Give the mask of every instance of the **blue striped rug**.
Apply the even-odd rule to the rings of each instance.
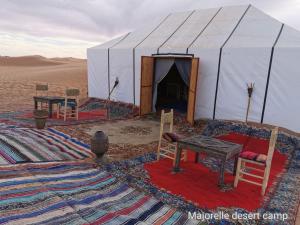
[[[89,146],[63,133],[51,128],[42,130],[27,128],[22,128],[2,125],[0,127],[0,164],[13,164],[31,162],[67,161],[83,159],[89,157],[94,157],[94,154],[90,151]]]
[[[200,221],[188,220],[187,214],[179,211],[165,204],[157,199],[134,188],[129,186],[125,183],[120,181],[104,170],[97,168],[95,164],[74,162],[61,163],[28,164],[4,166],[0,167],[0,224],[71,224],[162,224],[196,224]]]

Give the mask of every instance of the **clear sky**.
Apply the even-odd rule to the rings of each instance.
[[[73,57],[86,58],[86,48],[99,44],[143,25],[152,18],[165,16],[171,12],[182,11],[194,9],[209,8],[230,5],[251,4],[284,23],[300,30],[300,0],[0,0],[0,55],[16,56],[25,55],[43,55],[49,57]]]

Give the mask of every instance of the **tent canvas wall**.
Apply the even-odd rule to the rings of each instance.
[[[151,24],[118,38],[87,50],[88,64],[88,88],[90,97],[106,98],[117,76],[121,82],[111,97],[115,100],[140,105],[141,73],[141,56],[151,56],[155,54],[191,54],[196,58],[200,58],[200,66],[196,91],[195,119],[205,118],[218,119],[244,120],[247,106],[247,96],[246,83],[255,82],[255,89],[249,119],[251,121],[268,123],[288,128],[295,131],[300,132],[300,124],[296,119],[300,112],[300,105],[297,101],[300,97],[300,70],[297,64],[300,57],[300,32],[283,24],[254,7],[242,5],[243,6],[230,6],[211,9],[204,9],[170,14],[163,18],[152,20]]]

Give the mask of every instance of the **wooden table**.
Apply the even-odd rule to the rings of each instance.
[[[64,97],[52,96],[35,96],[33,97],[34,101],[34,106],[36,110],[38,106],[38,102],[44,103],[48,103],[48,109],[49,107],[48,114],[50,119],[52,116],[53,109],[53,105],[56,104],[63,102],[65,99]],[[68,100],[69,102],[69,99]]]
[[[222,188],[225,186],[224,182],[224,178],[225,162],[232,158],[235,158],[235,167],[233,173],[235,175],[236,166],[239,153],[242,151],[242,145],[237,144],[226,141],[224,141],[214,138],[201,135],[191,137],[182,139],[178,141],[178,149],[176,154],[175,165],[173,171],[177,172],[181,171],[179,167],[182,149],[191,150],[196,152],[196,162],[198,162],[198,157],[200,152],[205,153],[210,156],[219,159],[221,162],[218,185]]]

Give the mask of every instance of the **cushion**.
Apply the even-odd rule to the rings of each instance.
[[[179,135],[175,134],[177,133],[166,132],[164,133],[163,133],[162,137],[169,142],[177,142],[179,139],[180,138]]]
[[[249,151],[243,151],[245,152],[241,152],[240,155],[241,158],[252,160],[256,160],[256,159],[259,154],[257,153],[256,153]]]
[[[265,163],[263,162],[266,162],[267,158],[267,156],[263,154],[259,154],[251,151],[245,151],[239,154],[241,155],[238,155],[242,158],[255,161],[261,162]]]
[[[267,159],[267,155],[261,154],[260,154],[256,157],[256,161],[265,163]]]
[[[76,101],[70,100],[67,101],[67,106],[70,107],[76,107],[77,103],[76,105]],[[66,105],[65,104],[65,100],[62,100],[59,104],[62,106]]]

